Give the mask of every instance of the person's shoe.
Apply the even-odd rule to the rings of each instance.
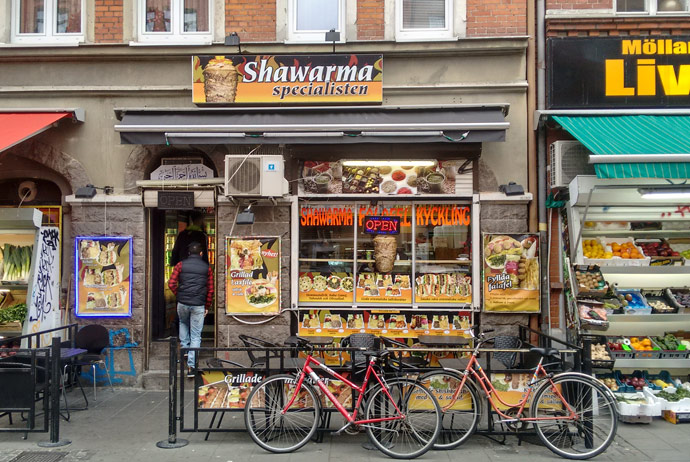
[[[194,378],[195,376],[193,368],[189,367],[188,366],[187,373],[187,378]]]

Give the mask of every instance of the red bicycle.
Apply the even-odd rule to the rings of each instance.
[[[519,431],[532,424],[543,443],[552,451],[562,457],[572,459],[588,459],[605,451],[616,435],[618,415],[616,401],[607,387],[593,377],[578,372],[548,373],[543,365],[544,358],[558,355],[558,349],[533,348],[529,350],[542,356],[518,403],[509,403],[503,399],[477,359],[480,347],[491,339],[481,333],[464,371],[449,369],[431,372],[420,377],[420,381],[432,391],[442,405],[443,414],[441,435],[435,445],[436,449],[452,449],[465,442],[475,430],[481,416],[480,389],[500,419],[498,422],[506,424],[510,430]]]
[[[356,427],[365,428],[372,443],[383,453],[394,458],[408,459],[418,457],[432,448],[441,429],[441,408],[432,393],[417,381],[398,378],[387,381],[378,370],[377,364],[389,355],[388,351],[364,352],[369,358],[363,383],[360,387],[314,358],[308,340],[297,337],[297,347],[308,352],[304,366],[296,375],[282,374],[269,377],[254,388],[248,397],[244,413],[246,426],[252,439],[261,447],[274,453],[285,453],[294,451],[305,445],[315,434],[321,418],[321,401],[312,383],[321,390],[323,399],[329,400],[345,419],[345,425],[334,433],[338,434]],[[348,411],[328,388],[323,379],[313,370],[312,365],[321,369],[336,379],[342,381],[350,391],[355,390],[358,394],[352,413]],[[364,418],[359,418],[359,410],[363,408]]]

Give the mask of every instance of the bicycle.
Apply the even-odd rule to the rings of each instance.
[[[541,358],[528,384],[525,394],[518,403],[507,403],[501,397],[477,359],[481,346],[492,339],[481,333],[463,372],[445,367],[443,371],[435,371],[422,375],[419,380],[437,395],[442,405],[442,431],[434,448],[439,449],[453,449],[465,442],[475,432],[481,413],[479,397],[481,389],[493,409],[501,418],[500,423],[504,423],[513,431],[524,430],[531,422],[542,442],[553,452],[562,457],[572,459],[588,459],[604,452],[614,439],[617,428],[617,410],[616,401],[607,387],[592,377],[578,372],[566,372],[555,374],[546,371],[543,364],[544,358],[557,355],[559,350],[548,348],[531,348],[530,351],[539,354]],[[531,396],[530,417],[525,415]],[[509,408],[505,412],[500,409],[498,403]]]
[[[389,355],[388,351],[364,352],[369,358],[363,383],[360,387],[312,357],[313,348],[306,339],[296,337],[296,347],[308,352],[304,366],[296,375],[284,374],[268,377],[252,390],[248,397],[244,413],[246,426],[252,439],[264,449],[276,453],[285,453],[294,451],[305,445],[315,435],[321,416],[321,402],[314,388],[308,381],[307,376],[320,389],[325,399],[329,400],[346,420],[345,425],[334,433],[350,431],[356,426],[365,429],[373,445],[383,453],[393,458],[410,459],[420,456],[432,448],[441,428],[441,408],[432,393],[416,381],[405,379],[386,380],[376,369],[375,365]],[[313,364],[358,393],[352,414],[343,406],[325,384],[323,378],[314,371]],[[364,420],[357,417],[362,405],[364,409]]]

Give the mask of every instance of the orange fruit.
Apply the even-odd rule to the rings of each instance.
[[[629,259],[630,257],[630,255],[626,252],[625,252],[621,254],[621,258],[625,259]]]

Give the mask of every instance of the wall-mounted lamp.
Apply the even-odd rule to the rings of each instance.
[[[93,198],[96,194],[98,189],[103,190],[106,195],[112,194],[114,192],[114,188],[111,186],[97,187],[91,184],[87,184],[85,187],[81,187],[76,190],[75,195],[76,198],[89,199]]]
[[[507,196],[524,195],[524,189],[522,185],[519,185],[514,182],[510,182],[506,185],[500,185],[498,189],[502,192]]]
[[[255,218],[254,213],[250,211],[251,207],[250,203],[244,211],[238,213],[236,219],[236,224],[241,225],[250,225],[254,224],[254,220]]]
[[[224,42],[225,46],[237,46],[238,48],[238,53],[241,54],[241,43],[239,35],[235,32],[233,32],[228,36],[226,36]]]
[[[332,42],[333,44],[333,53],[335,53],[335,43],[339,41],[340,41],[340,32],[336,32],[335,29],[331,29],[330,31],[326,32],[325,37],[325,41],[328,42]]]

